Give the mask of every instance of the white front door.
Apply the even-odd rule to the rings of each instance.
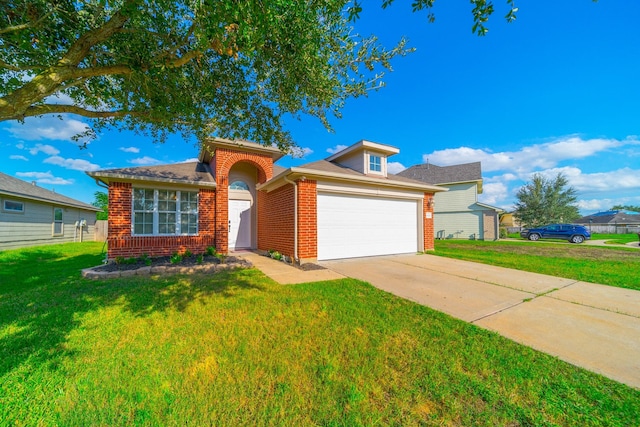
[[[229,200],[229,210],[228,214],[229,220],[229,249],[244,248],[251,248],[251,234],[252,229],[251,224],[251,202],[248,200]]]

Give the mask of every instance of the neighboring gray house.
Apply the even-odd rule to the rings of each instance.
[[[575,221],[575,223],[589,226],[594,232],[605,233],[626,233],[637,232],[640,228],[640,212],[621,210],[610,210],[585,216]]]
[[[462,239],[495,240],[499,239],[499,214],[504,210],[478,202],[478,194],[482,194],[481,162],[463,164],[442,167],[427,163],[413,166],[399,173],[398,175],[449,189],[449,191],[436,193],[434,200],[434,230],[436,239]]]
[[[42,188],[33,183],[29,183],[0,172],[0,250],[11,249],[30,246],[79,241],[93,241],[95,232],[96,212],[101,210],[93,206]]]

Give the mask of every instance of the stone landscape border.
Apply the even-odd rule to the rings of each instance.
[[[82,277],[95,280],[102,279],[106,279],[123,277],[144,276],[171,274],[185,274],[206,273],[213,274],[220,271],[233,270],[243,268],[251,268],[253,265],[247,260],[242,259],[235,262],[228,263],[214,264],[191,265],[187,266],[175,265],[145,266],[135,269],[112,271],[97,271],[102,265],[81,270]]]

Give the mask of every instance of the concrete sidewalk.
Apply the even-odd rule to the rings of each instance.
[[[323,262],[320,264],[340,274],[366,281],[381,289],[493,331],[511,339],[636,388],[640,388],[640,292],[631,290],[577,281],[430,255],[399,255]]]
[[[281,284],[291,284],[315,282],[339,279],[345,278],[345,276],[330,269],[313,270],[305,271],[284,263],[256,253],[248,251],[233,252],[233,255],[243,258],[249,261],[266,275],[275,281]]]

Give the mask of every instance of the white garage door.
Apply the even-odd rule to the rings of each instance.
[[[323,193],[319,193],[317,203],[317,228],[318,260],[321,260],[418,252],[418,200],[412,200]]]

